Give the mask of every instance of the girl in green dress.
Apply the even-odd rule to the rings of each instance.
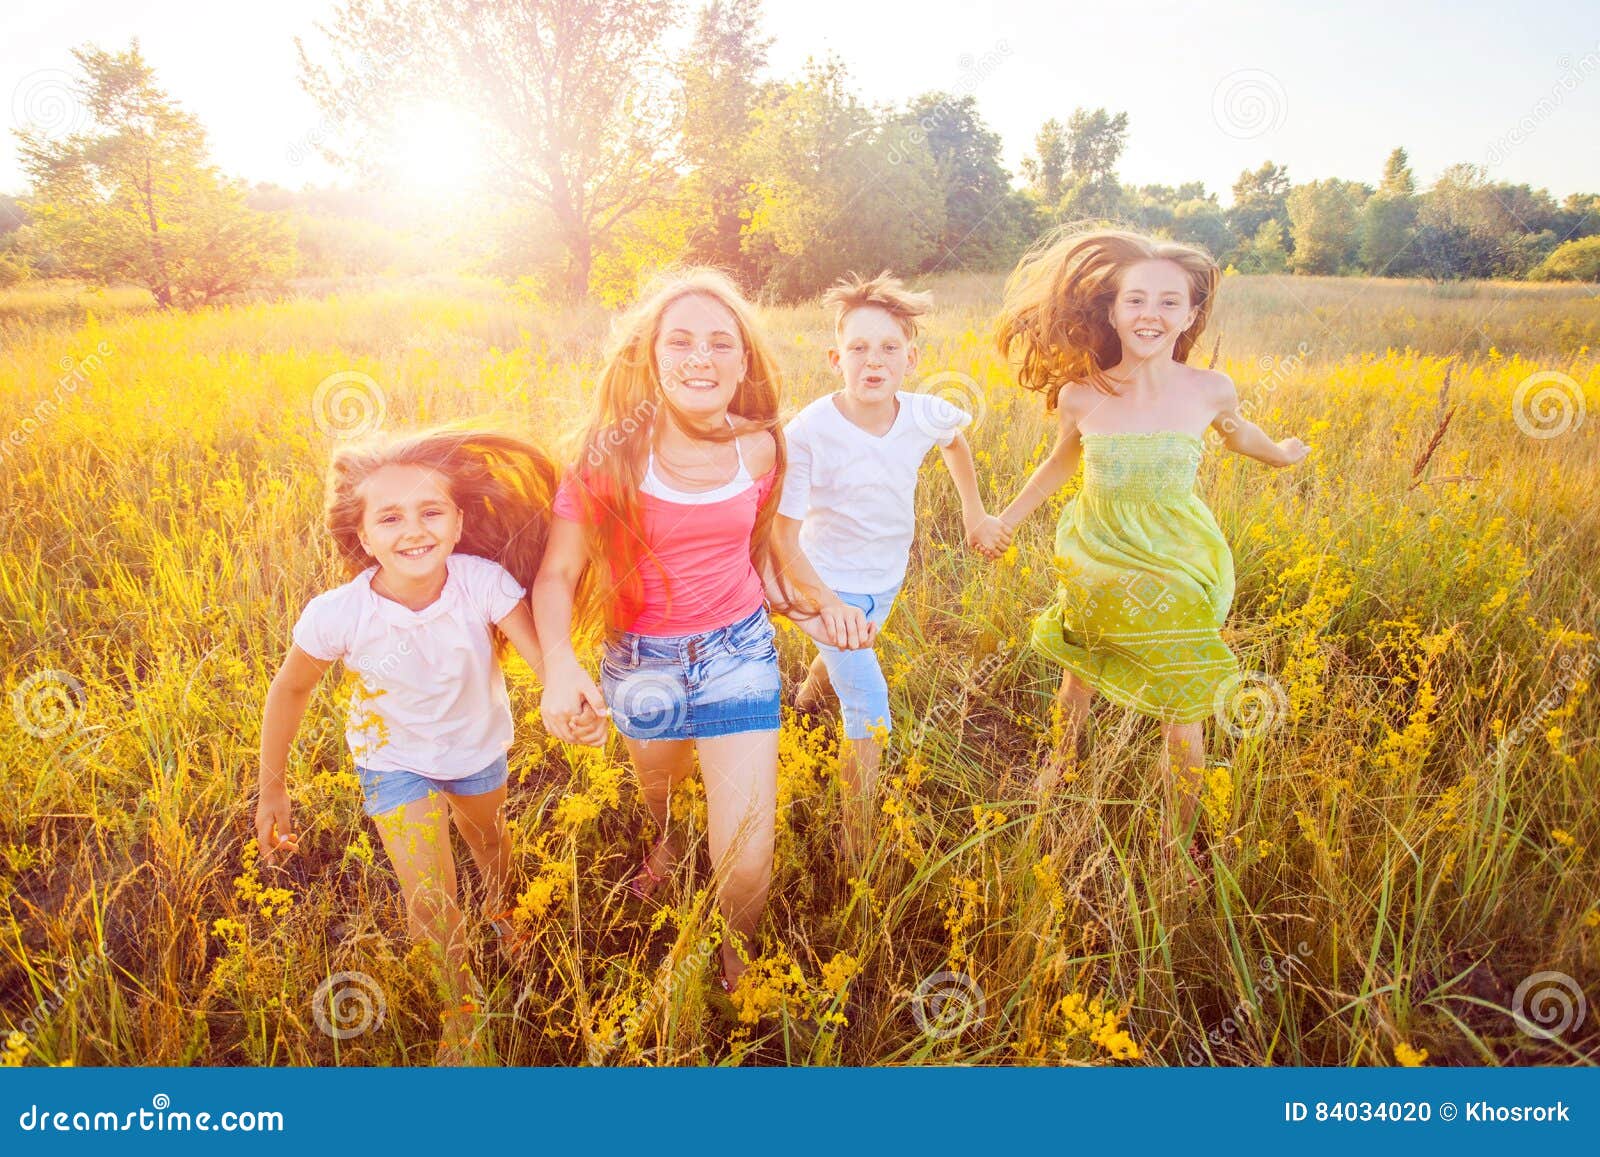
[[[1062,231],[1025,256],[1008,282],[996,334],[1002,353],[1020,358],[1020,383],[1043,394],[1060,421],[1055,448],[993,524],[973,532],[977,546],[1003,549],[1018,526],[1084,464],[1083,486],[1061,513],[1054,547],[1060,582],[1057,602],[1034,620],[1032,645],[1064,667],[1057,699],[1063,724],[1061,745],[1035,783],[1042,794],[1052,788],[1076,757],[1077,737],[1095,692],[1158,720],[1163,730],[1162,777],[1167,790],[1166,836],[1194,855],[1195,820],[1205,761],[1202,720],[1214,712],[1223,723],[1241,707],[1238,663],[1219,633],[1235,593],[1232,556],[1209,510],[1193,489],[1208,426],[1216,430],[1224,447],[1279,468],[1303,461],[1309,448],[1295,437],[1277,443],[1239,413],[1238,393],[1227,375],[1185,364],[1209,318],[1220,279],[1217,263],[1196,248],[1119,231]]]

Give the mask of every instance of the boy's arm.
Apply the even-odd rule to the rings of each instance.
[[[971,448],[963,433],[957,431],[951,441],[941,448],[941,454],[960,498],[963,516],[963,530],[970,536],[986,516]]]
[[[1298,438],[1289,438],[1276,443],[1258,426],[1238,413],[1238,398],[1235,386],[1226,375],[1214,371],[1212,377],[1217,412],[1211,423],[1228,449],[1275,467],[1284,467],[1296,464],[1306,457],[1310,448]]]
[[[258,843],[264,862],[270,863],[276,851],[293,852],[298,838],[290,832],[286,771],[290,749],[316,687],[331,662],[314,658],[298,646],[293,644],[270,686],[265,701],[260,740],[256,826]]]
[[[813,638],[843,649],[858,649],[872,644],[876,629],[859,609],[845,604],[824,582],[800,546],[799,539],[802,520],[779,514],[774,517],[773,534],[779,549],[776,553],[783,561],[782,578],[817,600],[819,610],[815,615],[790,615],[791,620]],[[786,602],[785,593],[778,582],[779,574],[773,570],[764,577],[769,599]]]

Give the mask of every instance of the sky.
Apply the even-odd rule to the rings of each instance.
[[[1280,2],[1089,4],[1059,0],[872,2],[865,0],[766,0],[770,76],[796,76],[808,58],[832,53],[845,62],[857,93],[873,104],[896,104],[933,89],[973,94],[984,120],[1003,137],[1005,162],[1015,172],[1045,118],[1065,119],[1079,106],[1129,114],[1128,143],[1117,172],[1129,184],[1202,182],[1226,204],[1238,173],[1269,159],[1286,166],[1293,182],[1335,176],[1377,184],[1388,151],[1403,145],[1423,186],[1454,162],[1485,164],[1492,178],[1546,188],[1558,199],[1572,192],[1600,192],[1600,5],[1572,0],[1526,0],[1512,9],[1478,0],[1450,3],[1357,0],[1341,5]],[[0,91],[11,128],[44,117],[76,66],[68,50],[91,42],[114,50],[136,36],[161,85],[206,125],[217,165],[231,175],[287,185],[351,183],[308,147],[321,115],[297,84],[295,35],[320,43],[315,24],[334,10],[333,0],[287,0],[235,5],[195,0],[0,0]],[[21,193],[26,185],[10,131],[0,141],[0,192]],[[450,125],[435,122],[417,152],[449,143]]]

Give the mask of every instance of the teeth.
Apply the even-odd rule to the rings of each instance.
[[[697,379],[685,379],[683,384],[694,388],[710,388],[715,387],[717,383],[713,380],[696,378]]]
[[[423,547],[406,549],[398,551],[402,556],[409,557],[418,557],[432,550],[432,545]]]

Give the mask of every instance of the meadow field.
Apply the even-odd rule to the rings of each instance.
[[[569,749],[542,732],[531,671],[507,667],[519,732],[510,756],[521,941],[511,953],[477,939],[485,1050],[501,1064],[815,1064],[1468,1065],[1600,1063],[1600,599],[1600,298],[1583,286],[1229,276],[1205,349],[1272,436],[1301,435],[1313,448],[1306,464],[1281,473],[1210,447],[1199,483],[1237,559],[1238,592],[1225,634],[1249,675],[1217,709],[1203,815],[1217,850],[1211,886],[1193,889],[1156,851],[1155,727],[1102,701],[1088,726],[1088,762],[1042,805],[1025,787],[1050,746],[1056,669],[1025,647],[1031,616],[1052,598],[1051,534],[1068,486],[993,564],[962,547],[957,498],[935,455],[919,491],[920,532],[906,589],[881,644],[897,717],[875,850],[859,874],[837,861],[836,733],[785,717],[777,863],[760,956],[727,1018],[709,1001],[717,929],[703,844],[659,908],[621,899],[648,834],[622,749]],[[429,1065],[438,1039],[437,1004],[341,739],[349,682],[326,679],[304,724],[289,774],[302,850],[282,868],[259,865],[251,826],[261,703],[302,605],[341,579],[320,522],[323,467],[338,437],[472,416],[497,418],[552,445],[576,427],[607,329],[600,311],[545,312],[486,282],[444,279],[339,287],[187,314],[158,312],[138,293],[55,285],[0,292],[0,1038],[8,1065]],[[1002,279],[965,274],[931,281],[940,305],[923,338],[920,383],[976,410],[973,444],[991,510],[1006,503],[1052,438],[1040,397],[1016,389],[988,334]],[[816,305],[768,309],[793,409],[829,388],[827,317]],[[802,674],[810,645],[792,626],[779,632],[786,681]],[[693,824],[705,805],[693,785],[673,802]]]

